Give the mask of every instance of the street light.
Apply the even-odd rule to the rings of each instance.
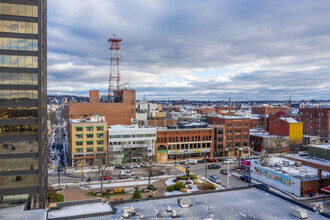
[[[60,166],[57,168],[58,176],[58,187],[60,190],[60,172],[62,172],[62,166]]]
[[[208,157],[207,155],[205,162],[205,181],[207,178],[207,161]]]

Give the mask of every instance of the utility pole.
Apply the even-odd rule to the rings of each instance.
[[[84,182],[83,177],[83,164],[84,163],[80,162],[82,167],[82,172],[81,170],[82,178],[82,182]]]
[[[229,189],[229,174],[230,176],[229,171],[229,160],[227,160],[227,189]]]

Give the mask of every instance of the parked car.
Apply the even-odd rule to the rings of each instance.
[[[228,173],[227,169],[222,169],[221,171],[220,169],[220,173],[224,175],[228,175]]]
[[[91,178],[89,178],[85,181],[87,182],[91,182],[92,181]]]
[[[120,175],[128,175],[129,176],[134,175],[134,172],[131,170],[120,170]]]
[[[140,167],[140,165],[136,163],[132,165],[134,167],[132,168],[136,168]]]
[[[214,158],[208,158],[207,157],[206,162],[218,162],[218,160]]]
[[[220,165],[216,164],[210,164],[212,165],[208,165],[208,169],[220,169],[221,168]]]
[[[125,165],[125,169],[132,169],[133,167],[133,165]]]
[[[246,182],[250,182],[250,177],[245,175],[244,175],[240,176],[240,178],[241,180]]]
[[[219,158],[217,159],[219,163],[220,162],[224,160],[224,158]]]
[[[210,176],[209,179],[213,182],[217,183],[218,184],[222,183],[221,182],[220,178],[216,176]]]
[[[123,165],[117,165],[116,168],[119,169],[124,169],[126,167]]]
[[[269,190],[269,189],[268,185],[264,184],[258,184],[257,186],[261,187],[265,189]]]
[[[180,161],[179,164],[182,165],[188,165],[188,162],[186,161]]]
[[[188,164],[197,164],[197,160],[195,159],[189,159],[187,160]]]
[[[142,167],[149,167],[149,164],[144,162],[139,165]]]
[[[152,172],[152,176],[160,176],[166,174],[164,172],[159,169],[152,169],[151,172]]]
[[[112,180],[112,176],[103,176],[103,180]]]
[[[199,163],[205,163],[207,162],[203,159],[201,160],[196,161]]]
[[[229,164],[234,163],[234,160],[232,159],[226,159],[228,160],[224,160],[223,163],[225,164]]]

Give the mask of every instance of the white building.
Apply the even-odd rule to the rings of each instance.
[[[154,148],[155,150],[156,132],[156,128],[143,128],[136,126],[118,125],[108,126],[108,153],[110,158],[115,162],[140,162],[144,160],[149,159],[155,155]]]

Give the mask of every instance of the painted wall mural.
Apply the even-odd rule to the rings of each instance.
[[[265,178],[270,179],[276,182],[278,182],[287,186],[291,187],[292,181],[291,177],[286,176],[275,172],[270,170],[265,169],[257,166],[255,166],[253,171],[255,174]]]

